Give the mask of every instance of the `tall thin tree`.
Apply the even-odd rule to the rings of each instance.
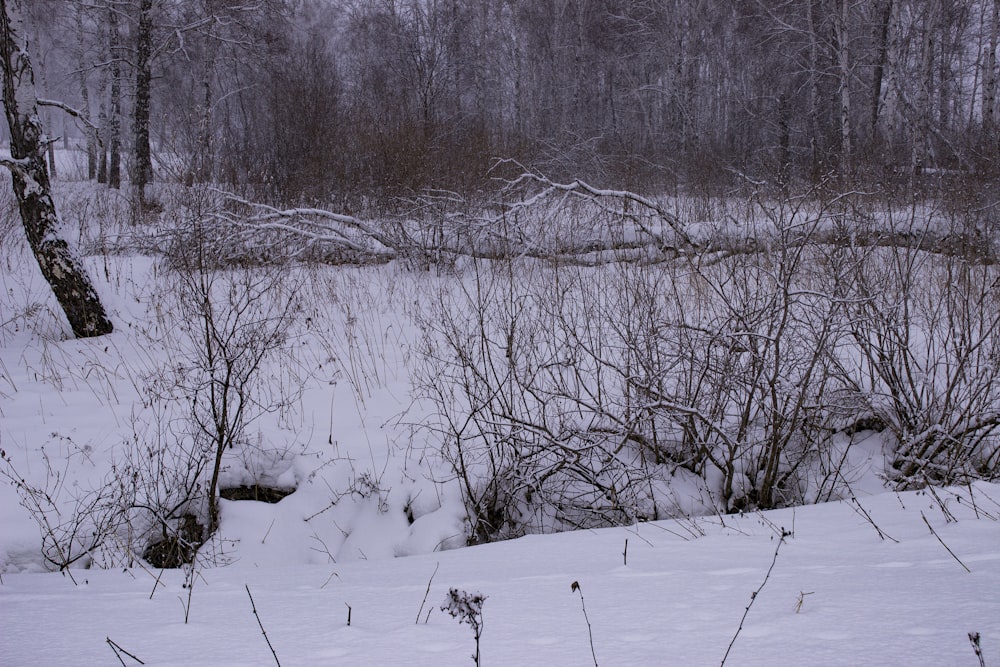
[[[150,141],[150,98],[152,43],[152,0],[140,0],[139,7],[138,28],[136,38],[136,69],[135,98],[133,110],[134,156],[132,183],[135,188],[139,203],[144,205],[146,201],[145,186],[153,181]]]

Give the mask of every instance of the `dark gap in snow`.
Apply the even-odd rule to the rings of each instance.
[[[221,498],[232,501],[245,500],[251,500],[274,504],[278,502],[295,491],[295,489],[270,487],[254,484],[220,489],[220,494]]]
[[[193,561],[198,549],[204,541],[203,536],[204,528],[193,514],[186,514],[181,518],[174,534],[168,534],[165,526],[162,539],[153,542],[147,546],[143,552],[142,557],[154,567],[164,569],[178,568]]]

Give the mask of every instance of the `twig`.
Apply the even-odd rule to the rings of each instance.
[[[928,482],[925,487],[927,490],[937,503],[945,517],[946,523],[956,522],[957,520],[953,514],[947,507],[946,503],[944,501],[937,493],[932,485]]]
[[[340,579],[339,574],[335,571],[331,573],[331,574],[320,588],[321,589],[325,588],[333,579],[335,576],[338,580]]]
[[[154,585],[149,597],[150,600],[152,600],[154,595],[157,588],[160,584],[160,581],[164,572],[165,572],[165,568],[161,568],[159,573],[154,582]]]
[[[968,637],[979,662],[980,667],[986,667],[985,661],[980,642],[980,632],[968,632]]]
[[[800,593],[794,608],[796,614],[800,613],[806,596],[814,594],[816,592],[806,592],[800,591]]]
[[[782,529],[782,534],[775,550],[771,565],[768,569],[763,581],[757,589],[751,593],[750,601],[746,607],[737,630],[733,637],[721,662],[720,667],[724,666],[734,644],[743,628],[745,621],[754,602],[767,583],[776,563],[781,546],[785,543],[785,538],[790,534]]]
[[[887,539],[898,544],[899,541],[887,534],[876,524],[874,520],[857,499],[852,492],[851,501],[853,504],[851,508],[864,517],[868,523],[870,523],[877,532],[882,541]]]
[[[245,583],[245,587],[251,602],[252,610],[268,646],[275,660],[277,666],[280,667],[280,662],[263,626],[250,591],[249,587]]]
[[[265,544],[267,538],[276,520],[276,519],[277,518],[273,519],[269,526],[263,538],[262,539],[261,544]]]
[[[196,565],[193,561],[185,570],[185,582],[182,587],[187,588],[187,600],[186,605],[182,597],[181,599],[185,612],[184,621],[185,625],[188,623],[191,606],[196,573],[195,568]]]
[[[586,611],[583,593],[582,592],[582,588],[578,582],[574,581],[571,585],[571,590],[579,593],[583,612],[588,629],[589,640],[595,667],[598,667],[598,664],[595,651],[592,633],[592,628]]]
[[[428,582],[424,597],[421,604],[417,614],[415,623],[419,624],[420,615],[423,611],[424,607],[430,591],[433,580],[440,566],[440,562],[437,562],[435,569],[432,574]]]
[[[139,664],[144,665],[145,663],[135,655],[129,652],[108,637],[106,637],[106,642],[110,647],[123,666],[127,667],[126,664],[121,656],[122,653],[135,661]],[[977,642],[978,640],[978,633],[976,633]],[[970,633],[970,640],[972,636]]]
[[[922,511],[921,512],[921,516],[928,527],[932,535],[934,535],[940,543],[948,552],[967,572],[971,574],[971,571],[946,544],[933,528]]]

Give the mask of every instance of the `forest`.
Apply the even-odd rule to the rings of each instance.
[[[116,188],[124,178],[139,186],[156,177],[177,183],[209,182],[253,190],[257,197],[285,203],[322,202],[353,210],[434,189],[483,196],[497,188],[496,160],[511,160],[555,179],[588,181],[609,188],[647,192],[719,195],[748,183],[766,182],[774,192],[796,192],[831,179],[840,191],[859,188],[893,197],[930,183],[913,183],[919,174],[948,174],[947,189],[980,190],[997,175],[997,4],[988,0],[761,0],[722,3],[704,0],[198,0],[40,0],[26,4],[40,97],[59,101],[78,110],[85,123],[49,106],[44,120],[65,143],[87,146],[87,176]]]

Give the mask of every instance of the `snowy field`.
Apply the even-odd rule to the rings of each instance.
[[[928,494],[908,493],[749,515],[643,524],[634,527],[527,537],[511,541],[404,558],[323,565],[284,565],[260,562],[255,551],[274,536],[244,533],[240,558],[226,567],[199,569],[189,598],[182,573],[144,570],[75,572],[78,586],[60,574],[5,574],[0,591],[4,665],[117,665],[108,638],[149,665],[265,665],[275,663],[251,609],[248,586],[268,637],[282,665],[469,665],[474,647],[473,633],[439,609],[450,587],[484,593],[481,659],[484,665],[593,665],[587,622],[589,618],[598,665],[718,665],[738,628],[747,603],[754,601],[726,663],[736,665],[977,665],[968,633],[978,631],[987,665],[1000,655],[1000,485],[978,484],[969,489],[939,492],[948,513]],[[588,615],[570,586],[578,581]],[[777,552],[777,560],[763,587],[754,599]],[[781,528],[792,533],[778,549]],[[955,556],[929,530],[924,518]]]
[[[440,445],[447,434],[423,391],[445,381],[426,360],[436,350],[425,337],[449,332],[433,319],[449,305],[463,316],[461,292],[481,277],[406,268],[399,262],[369,267],[298,266],[280,277],[283,291],[260,302],[262,322],[289,297],[296,304],[290,326],[246,387],[256,399],[236,446],[224,449],[219,483],[228,488],[260,483],[294,492],[276,503],[220,500],[220,527],[190,567],[160,570],[137,558],[158,532],[156,509],[172,528],[190,503],[169,509],[181,480],[204,483],[208,471],[190,467],[205,457],[192,443],[192,380],[200,352],[178,278],[161,256],[136,250],[123,199],[66,184],[59,197],[66,235],[87,252],[87,267],[116,326],[113,335],[75,341],[28,251],[13,210],[0,228],[0,445],[4,458],[0,489],[0,665],[369,665],[469,665],[477,646],[473,630],[441,609],[450,588],[484,595],[480,653],[482,665],[646,665],[679,664],[844,665],[977,665],[970,634],[978,632],[985,665],[1000,662],[1000,485],[982,482],[930,492],[886,492],[884,441],[870,430],[836,436],[829,470],[809,458],[802,466],[805,502],[841,497],[840,501],[772,511],[719,515],[708,484],[676,465],[651,494],[659,516],[690,517],[516,539],[471,547],[466,492]],[[73,561],[67,572],[55,572],[59,560]]]

